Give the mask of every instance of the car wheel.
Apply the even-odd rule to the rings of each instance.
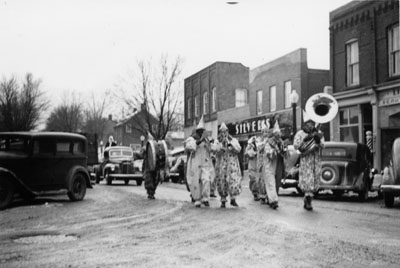
[[[127,185],[129,184],[129,179],[125,179],[124,181],[126,186]]]
[[[329,165],[325,165],[322,167],[321,174],[321,183],[323,184],[332,185],[336,185],[339,183],[340,177],[339,170],[337,166]]]
[[[394,204],[394,197],[393,193],[388,193],[386,192],[383,194],[384,198],[385,206],[389,208],[392,208]]]
[[[141,186],[143,181],[142,179],[138,179],[136,180],[137,186]]]
[[[9,205],[12,201],[15,189],[15,187],[13,183],[8,179],[3,179],[0,179],[0,210],[2,210],[9,206]]]
[[[106,172],[105,170],[105,177],[106,183],[107,185],[111,185],[112,183],[112,179],[109,174],[109,173],[108,169]]]
[[[75,173],[71,179],[70,188],[67,194],[68,194],[69,199],[72,201],[78,201],[83,200],[84,197],[86,193],[86,181],[84,175],[83,175],[80,173]]]

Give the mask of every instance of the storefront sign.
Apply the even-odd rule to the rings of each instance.
[[[387,106],[391,105],[398,104],[400,103],[400,88],[396,88],[382,93],[381,92],[378,104],[380,107],[383,106]]]

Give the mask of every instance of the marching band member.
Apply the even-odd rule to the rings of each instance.
[[[241,183],[242,177],[241,173],[240,166],[237,155],[241,151],[241,147],[238,140],[229,135],[227,126],[223,123],[222,123],[219,130],[217,145],[216,175],[216,179],[217,189],[219,194],[221,198],[221,208],[226,208],[226,204],[228,194],[230,198],[230,203],[232,206],[239,207],[236,201],[236,197],[242,192]]]
[[[254,199],[254,201],[258,201],[260,200],[259,195],[259,173],[257,169],[257,157],[258,159],[257,151],[256,138],[257,137],[253,136],[248,140],[248,143],[246,147],[245,154],[248,158],[248,162],[249,184],[249,188],[253,195]]]
[[[315,122],[311,120],[304,110],[303,112],[304,124],[302,129],[297,132],[294,138],[294,148],[301,152],[300,158],[299,179],[299,188],[305,193],[304,200],[304,209],[308,210],[312,210],[312,200],[314,192],[318,191],[321,172],[321,150],[323,146],[324,139],[323,138],[323,133],[315,128]],[[307,146],[311,144],[315,146]]]
[[[268,202],[271,208],[275,209],[278,208],[278,196],[277,194],[275,177],[277,165],[277,156],[283,152],[283,143],[280,137],[280,131],[278,121],[276,121],[273,129],[270,129],[268,124],[264,127],[263,131],[264,141],[260,147],[260,151],[262,160],[261,175],[261,180],[265,186],[266,196],[264,193],[261,198],[263,200],[268,197]]]
[[[189,153],[189,157],[187,161],[187,181],[191,194],[191,196],[194,201],[196,207],[201,207],[201,204],[209,208],[210,186],[213,173],[213,166],[211,156],[211,144],[206,135],[203,118],[203,116],[199,122],[194,134],[185,141],[185,150]]]

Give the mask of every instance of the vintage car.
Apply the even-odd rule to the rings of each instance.
[[[143,175],[134,166],[134,156],[133,151],[130,147],[124,146],[112,146],[106,148],[103,153],[103,158],[102,162],[96,169],[96,183],[98,183],[104,178],[107,184],[107,185],[111,185],[113,180],[121,180],[128,184],[130,180],[135,180],[138,186],[142,185],[143,179]]]
[[[369,149],[365,144],[348,142],[325,142],[321,159],[322,167],[320,181],[320,190],[330,189],[336,196],[340,196],[344,193],[350,191],[358,193],[359,199],[361,201],[367,200],[369,191],[372,190],[373,178],[371,170],[372,155]]]
[[[384,168],[382,176],[382,183],[380,187],[383,194],[384,200],[386,207],[393,207],[395,197],[400,196],[400,138],[396,138],[392,146],[392,151],[391,162],[389,166]]]
[[[170,168],[169,177],[170,180],[175,183],[185,183],[185,164],[187,160],[186,154],[183,147],[179,147],[170,151],[168,156],[169,168]]]
[[[72,201],[78,201],[84,199],[87,187],[92,188],[87,168],[87,141],[85,137],[79,134],[56,132],[2,132],[0,135],[0,210],[9,206],[15,196],[19,195],[24,198],[31,199],[44,192],[66,189],[68,197]]]
[[[296,188],[297,192],[301,195],[303,195],[303,193],[299,187],[298,188],[299,172],[299,167],[300,153],[299,151],[294,149],[293,145],[288,145],[287,148],[284,159],[284,175],[280,182],[278,181],[276,182],[277,188],[278,186],[277,192],[279,192],[279,186],[284,189],[289,188]]]

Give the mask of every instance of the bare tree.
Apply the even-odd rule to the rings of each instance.
[[[76,132],[81,132],[83,123],[83,111],[82,104],[77,98],[73,93],[70,98],[65,94],[61,104],[56,107],[51,113],[46,123],[46,130],[53,131]]]
[[[134,82],[132,90],[127,94],[120,91],[119,98],[123,97],[123,101],[132,112],[139,109],[143,112],[143,117],[137,117],[135,124],[132,127],[145,135],[148,131],[156,140],[165,139],[167,132],[175,128],[178,123],[179,118],[177,113],[183,102],[183,97],[176,86],[178,77],[181,73],[182,60],[179,56],[172,62],[169,61],[167,56],[162,56],[158,68],[153,69],[152,64],[148,61],[146,62],[142,60],[138,62],[137,72],[133,74]],[[156,123],[154,128],[154,118]]]
[[[84,109],[85,120],[83,128],[83,131],[87,133],[97,134],[98,137],[101,141],[103,138],[107,120],[104,116],[105,111],[108,102],[107,93],[100,99],[98,98],[92,93],[90,100],[87,105],[85,111]]]
[[[4,78],[0,85],[0,131],[29,131],[35,129],[39,125],[42,113],[48,108],[48,101],[45,99],[44,94],[40,89],[41,80],[34,80],[32,74],[28,73],[25,77],[25,80],[21,88],[19,86],[17,80],[13,77],[9,79]]]

